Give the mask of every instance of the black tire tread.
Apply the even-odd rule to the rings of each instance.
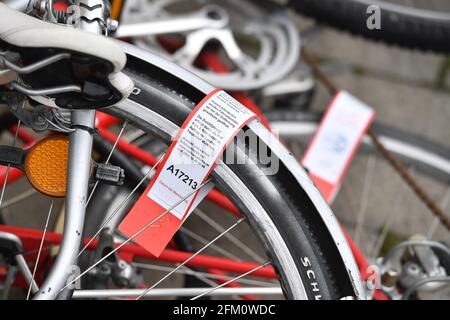
[[[397,45],[411,49],[418,49],[424,51],[432,51],[442,53],[446,53],[450,52],[450,43],[449,39],[450,29],[450,20],[443,20],[429,19],[425,17],[415,16],[405,13],[394,12],[387,9],[381,8],[381,29],[377,30],[371,30],[367,28],[366,23],[368,17],[367,10],[367,5],[351,0],[289,0],[289,6],[299,13],[313,18],[319,22],[340,29],[345,30],[365,38],[384,42],[388,44]]]

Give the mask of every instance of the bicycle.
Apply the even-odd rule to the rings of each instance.
[[[243,169],[236,166],[231,171],[222,168],[214,177],[220,181],[219,187],[236,202],[237,207],[245,214],[249,210],[254,212],[256,203],[263,202],[267,210],[272,211],[272,217],[277,217],[275,223],[290,229],[295,228],[295,239],[290,239],[289,251],[294,252],[297,258],[302,256],[302,251],[306,249],[316,251],[318,264],[306,270],[300,268],[299,275],[296,280],[290,279],[293,283],[286,285],[282,278],[292,276],[283,274],[282,268],[277,267],[287,297],[304,297],[289,286],[297,286],[307,279],[311,270],[316,274],[323,274],[325,269],[330,269],[327,264],[337,268],[327,276],[323,275],[326,283],[319,284],[330,288],[336,286],[332,291],[339,291],[344,288],[345,293],[329,292],[322,296],[326,298],[333,297],[343,298],[348,296],[355,297],[355,286],[358,291],[357,295],[360,299],[364,293],[356,278],[354,284],[342,278],[347,273],[343,264],[339,267],[325,261],[340,261],[339,253],[331,251],[333,237],[340,238],[336,242],[342,245],[345,241],[341,233],[340,228],[333,219],[328,208],[318,192],[292,157],[283,149],[276,154],[281,158],[283,167],[280,178],[285,183],[289,183],[289,189],[282,188],[275,178],[270,177],[262,182],[255,181],[251,185],[257,192],[261,192],[257,202],[240,203],[239,199],[249,193],[241,185],[237,184],[230,186],[231,181],[226,176],[237,172],[239,177],[249,183],[252,178],[248,167]],[[123,103],[125,107],[109,107],[108,112],[121,118],[126,118],[129,123],[136,124],[137,118],[146,121],[137,125],[140,129],[152,132],[167,142],[177,129],[176,124],[180,125],[194,104],[198,103],[204,95],[211,91],[212,87],[183,70],[153,54],[144,52],[124,44],[124,47],[128,54],[128,66],[126,70],[141,91],[137,94],[131,95],[129,101]],[[350,264],[352,276],[358,273],[348,249],[344,244],[344,260]],[[74,294],[83,297],[108,296],[107,291],[87,293],[75,290]],[[275,186],[270,192],[284,193],[277,203],[269,203],[273,200],[269,195],[269,185]],[[259,123],[251,123],[249,127],[264,136],[266,129]],[[148,112],[141,104],[145,102],[161,102],[160,106],[153,105],[149,109],[153,110],[156,114]],[[274,248],[267,248],[276,259],[288,253],[282,250],[277,252]],[[309,243],[311,240],[309,232],[320,233],[320,239],[316,239],[317,243]],[[314,226],[314,230],[306,231],[304,221],[300,222],[299,219],[306,219]],[[325,225],[332,230],[330,237],[325,237],[323,229],[316,227]],[[278,215],[280,206],[292,214],[283,218]],[[276,143],[267,138],[263,140],[275,149],[279,147]],[[298,188],[294,187],[300,183],[305,188],[299,200]],[[119,292],[122,296],[137,295],[136,291]],[[293,215],[299,225],[290,226]],[[318,219],[319,215],[309,216],[311,212],[318,212],[324,220]],[[142,74],[144,70],[155,78],[150,79]],[[308,297],[315,297],[314,292],[306,289]],[[301,262],[292,257],[295,265],[301,267]],[[302,214],[298,216],[298,211],[308,213],[307,218]],[[252,270],[259,265],[248,266],[247,270]],[[172,93],[175,85],[176,91],[184,96]],[[257,221],[263,217],[251,216]],[[59,243],[52,234],[53,243]],[[170,110],[165,109],[161,106],[171,106]],[[252,220],[252,226],[258,228],[256,223]],[[295,195],[287,196],[295,191]],[[136,249],[125,247],[131,251]],[[111,295],[119,293],[111,291]],[[310,240],[304,240],[304,235]],[[336,271],[337,277],[332,276]],[[157,162],[153,159],[152,165]],[[336,278],[334,282],[330,277]],[[240,273],[246,273],[241,269]],[[264,237],[269,235],[258,235]]]
[[[213,89],[210,85],[182,69],[157,56],[122,43],[123,50],[117,44],[99,37],[42,22],[9,9],[2,4],[0,8],[5,21],[13,22],[24,33],[16,32],[10,24],[3,25],[2,40],[6,48],[19,50],[25,67],[3,60],[6,66],[16,71],[27,84],[36,87],[44,75],[56,75],[47,69],[56,66],[53,62],[68,58],[68,52],[82,62],[90,55],[96,57],[95,62],[87,61],[87,67],[97,67],[95,80],[111,91],[101,90],[103,94],[101,98],[95,90],[90,92],[90,101],[83,98],[83,89],[68,84],[47,90],[36,91],[17,83],[12,84],[15,89],[29,95],[44,94],[59,95],[54,102],[37,100],[42,103],[76,109],[78,104],[86,108],[93,105],[105,107],[104,111],[124,119],[142,129],[155,134],[168,142],[191,108]],[[275,266],[283,265],[275,268],[283,280],[283,289],[290,298],[315,297],[318,284],[322,298],[364,295],[356,276],[358,272],[344,238],[331,212],[303,171],[283,147],[273,152],[279,157],[282,175],[289,177],[292,184],[305,184],[304,198],[310,199],[304,203],[295,203],[298,193],[291,200],[287,195],[291,188],[287,188],[282,197],[266,201],[267,196],[280,188],[276,176],[269,178],[259,177],[249,185],[259,168],[218,165],[212,176],[219,188],[233,199],[241,212],[249,215],[250,224],[254,227],[264,222],[264,232],[256,234],[263,238]],[[65,122],[63,116],[57,114],[46,122],[53,123],[70,134],[65,225],[60,250],[52,269],[38,292],[33,285],[36,299],[51,299],[73,291],[59,292],[66,286],[67,273],[77,254],[83,228],[84,206],[86,201],[90,158],[95,111],[85,110],[76,110],[71,112],[72,125]],[[324,227],[333,229],[329,238],[321,235],[319,239],[304,229],[305,224],[299,221],[309,217]],[[280,147],[279,143],[270,141],[266,130],[257,120],[247,125],[271,148]],[[98,33],[107,25],[106,19],[91,21],[83,18],[81,25]],[[126,65],[122,50],[128,53],[126,73],[133,78],[135,89],[128,100],[120,101],[131,92],[130,81],[119,72]],[[302,278],[307,277],[306,272],[312,270],[318,275],[317,283],[312,287],[304,286]],[[340,269],[340,275],[333,281],[322,281],[332,277],[333,271],[326,266],[325,256],[333,260],[333,269]],[[42,49],[32,50],[36,47],[60,47],[60,53],[47,57],[48,51]],[[296,268],[301,266],[300,256],[308,256],[312,265],[306,270]],[[298,214],[298,210],[316,210],[320,215],[304,217]],[[289,238],[285,240],[277,230],[286,227],[291,229]],[[320,251],[326,252],[333,248],[337,250],[323,256],[314,254],[318,246]],[[341,272],[352,272],[352,277],[348,276],[348,280],[343,280]],[[340,249],[344,253],[342,263],[336,264],[338,258]],[[271,210],[277,216],[275,224],[268,214]],[[36,74],[26,76],[24,71],[28,67]],[[312,239],[316,241],[298,241],[298,237]],[[30,28],[43,28],[41,35]],[[56,39],[47,37],[53,33],[60,36]],[[68,42],[66,38],[79,39],[78,42]],[[278,212],[282,205],[284,209],[282,215]],[[253,196],[255,192],[263,192],[257,197]],[[90,46],[79,45],[90,41]],[[32,77],[40,73],[39,80]],[[268,265],[263,263],[258,270]],[[236,225],[245,220],[240,218]],[[120,102],[113,107],[108,105]],[[287,170],[287,166],[296,166]],[[298,250],[307,250],[307,254]],[[287,252],[296,251],[295,255]],[[294,224],[292,218],[299,222]]]
[[[408,3],[400,1],[349,1],[345,2],[335,1],[328,1],[324,3],[291,1],[290,6],[294,7],[297,11],[312,17],[319,21],[341,29],[349,30],[366,38],[378,40],[390,44],[396,44],[403,47],[440,52],[446,52],[445,37],[443,32],[448,25],[449,17],[445,10],[445,3],[437,1],[432,2],[410,1]],[[164,50],[173,55],[175,60],[182,63],[185,67],[215,83],[225,86],[229,85],[232,90],[237,84],[226,80],[228,75],[222,73],[233,69],[248,74],[245,68],[240,66],[239,59],[227,55],[226,60],[227,66],[220,65],[224,58],[222,52],[220,58],[213,58],[207,50],[216,49],[206,47],[203,52],[195,51],[197,56],[183,60],[180,52],[194,52],[190,48],[189,39],[195,37],[195,31],[183,36],[187,40],[175,42],[170,38],[166,40],[164,31],[156,30],[146,33],[152,24],[148,14],[143,20],[143,8],[150,8],[149,12],[158,13],[167,21],[188,17],[191,13],[182,13],[171,9],[170,4],[163,1],[156,1],[148,2],[142,1],[137,3],[125,3],[121,17],[125,24],[123,28],[128,32],[127,36],[133,36],[133,27],[141,26],[143,28],[135,42],[138,46],[153,50]],[[305,134],[304,128],[312,128],[312,122],[308,119],[316,119],[315,115],[309,115],[295,110],[303,109],[297,104],[305,104],[304,100],[293,98],[294,94],[288,90],[295,85],[301,88],[294,92],[298,95],[312,88],[311,81],[295,77],[293,79],[283,80],[271,86],[266,83],[252,89],[263,87],[262,92],[253,92],[252,95],[258,102],[262,96],[270,96],[281,97],[280,101],[273,104],[282,109],[268,114],[269,120],[275,119],[275,129],[288,133],[288,142],[292,141],[290,150],[295,150],[299,158],[308,138],[302,138],[300,143],[294,141]],[[429,153],[434,163],[442,168],[446,167],[436,164],[440,161],[446,162],[446,147],[441,145],[435,145],[428,150],[423,150],[424,146],[434,144],[419,137],[381,125],[376,135],[382,134],[377,144],[383,140],[387,150],[392,152],[401,158],[409,170],[408,179],[421,180],[416,171],[430,175],[429,164],[423,164],[424,159],[418,153]],[[393,218],[389,218],[385,225],[380,227],[382,231],[373,252],[367,252],[368,256],[375,258],[374,253],[380,251],[383,241],[390,237],[388,230],[395,229],[402,234],[400,225],[392,229]],[[428,207],[438,216],[444,217],[442,221],[445,228],[445,215],[438,207],[446,207],[446,193],[444,189],[442,204],[435,203],[429,196],[423,197],[419,196]],[[377,8],[381,11],[380,24],[384,27],[379,30],[372,30],[367,25],[368,18]],[[271,21],[270,15],[265,15],[256,9],[257,14],[248,14],[246,21],[254,23]],[[441,180],[445,189],[446,175],[444,171],[442,178],[431,173],[431,179],[436,179],[434,191],[442,189]],[[429,236],[435,234],[438,219],[426,223],[430,228],[424,232]],[[362,247],[367,246],[367,240],[360,240],[361,224],[365,221],[358,218],[357,237]],[[228,9],[232,12],[238,4],[232,1],[228,1],[220,4],[223,9]],[[229,28],[234,32],[239,33],[246,29],[241,25],[237,24]],[[219,42],[227,53],[230,42],[219,38]],[[420,269],[421,262],[414,261],[409,263]],[[250,4],[244,4],[239,12],[245,12]],[[435,269],[437,273],[445,276],[446,272],[441,269]],[[446,269],[446,259],[437,252]],[[429,252],[429,259],[436,259],[433,252]],[[441,237],[445,237],[445,231],[443,227],[440,233]],[[200,61],[199,65],[191,65],[191,61]],[[416,188],[417,184],[408,182],[412,188]],[[270,82],[270,77],[266,76],[262,80]],[[264,50],[260,50],[259,56],[264,56]],[[212,63],[205,68],[204,64],[208,61]],[[244,78],[243,88],[246,88],[247,83]],[[424,276],[416,274],[417,279]],[[293,136],[289,136],[289,132],[294,132]],[[364,186],[364,190],[373,188]],[[416,189],[420,194],[424,190]],[[281,36],[278,43],[283,43]],[[272,51],[277,52],[277,45]],[[420,146],[413,146],[414,141]],[[406,173],[405,167],[400,172]],[[159,11],[151,9],[156,6]],[[296,51],[295,46],[289,50]],[[370,134],[375,136],[375,130]],[[155,15],[156,22],[159,16]],[[378,193],[383,192],[378,188]],[[326,77],[320,77],[322,81]],[[378,164],[380,162],[370,161]],[[422,182],[417,185],[426,184]],[[346,207],[341,203],[342,208]],[[275,25],[271,28],[276,29]],[[283,17],[288,20],[287,16]]]

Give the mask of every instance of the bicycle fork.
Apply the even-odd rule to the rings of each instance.
[[[67,278],[73,273],[77,272],[76,258],[79,251],[82,238],[86,204],[91,168],[91,154],[93,142],[92,130],[95,124],[95,110],[81,110],[72,112],[71,119],[73,126],[75,129],[70,135],[70,140],[68,164],[67,177],[67,195],[65,205],[65,215],[63,237],[58,255],[49,275],[37,294],[34,299],[56,299],[60,293],[60,289],[66,285]]]
[[[78,271],[76,258],[80,249],[82,239],[89,180],[91,171],[91,155],[93,142],[92,131],[94,129],[96,110],[79,110],[72,112],[71,119],[72,125],[75,129],[70,135],[70,140],[67,179],[67,194],[65,206],[65,216],[63,237],[58,255],[50,273],[34,299],[55,299],[59,296],[61,288],[65,287],[69,277]],[[83,2],[83,6],[79,6],[81,14],[79,28],[85,31],[100,34],[106,34],[105,29],[109,15],[109,3],[105,0],[79,0],[78,5]]]

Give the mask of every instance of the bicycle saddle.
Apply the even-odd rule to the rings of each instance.
[[[25,90],[16,83],[14,88],[19,91],[19,86],[24,93],[34,98],[41,92],[51,92],[44,95],[52,100],[56,106],[71,109],[87,108],[91,109],[109,106],[127,98],[133,87],[132,81],[121,72],[126,62],[126,57],[121,47],[111,39],[60,25],[48,23],[11,9],[0,2],[0,68],[4,68],[15,69],[22,80],[29,90]],[[21,66],[12,68],[10,62],[3,53],[11,51],[20,55],[19,61]],[[62,92],[56,88],[72,87],[68,92]],[[53,88],[53,90],[43,90],[43,88]],[[33,66],[43,66],[37,69]]]

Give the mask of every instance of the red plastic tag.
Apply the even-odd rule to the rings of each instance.
[[[351,95],[347,92],[341,91],[335,97],[325,114],[318,129],[306,151],[302,164],[309,172],[311,178],[324,196],[328,203],[332,202],[338,191],[347,170],[358,148],[365,133],[372,123],[375,116],[374,110],[364,103]]]
[[[200,189],[207,179],[226,147],[243,126],[255,117],[254,113],[249,110],[225,92],[217,88],[203,99],[196,107],[185,121],[168,150],[154,178],[143,194],[119,226],[119,230],[126,236],[131,237],[147,224],[163,214],[163,216],[137,236],[133,240],[154,255],[159,256],[176,232],[192,211],[214,186],[211,182]],[[164,214],[167,210],[171,211]]]

